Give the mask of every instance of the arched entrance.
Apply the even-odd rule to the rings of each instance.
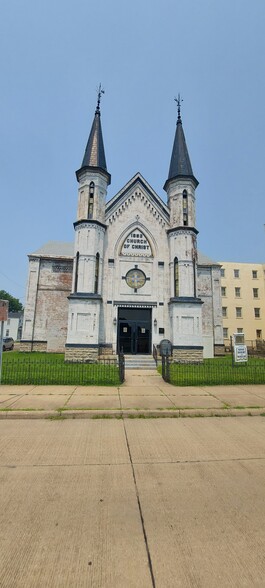
[[[151,339],[152,335],[151,328],[151,308],[118,308],[118,338],[117,342],[118,352],[122,351],[126,354],[151,354]]]

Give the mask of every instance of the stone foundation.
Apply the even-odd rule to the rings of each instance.
[[[222,344],[215,344],[214,347],[214,356],[223,356],[225,353],[225,346]]]
[[[99,351],[98,347],[67,346],[66,344],[65,349],[65,361],[68,362],[86,362],[84,361],[97,363],[99,356]]]
[[[47,352],[47,341],[20,341],[19,350],[21,352]]]
[[[107,344],[105,345],[100,345],[99,350],[99,354],[100,356],[104,356],[109,355],[107,356],[113,355],[113,348],[111,344]]]
[[[192,363],[194,362],[198,363],[199,362],[203,362],[203,347],[199,348],[186,347],[184,348],[174,348],[173,346],[171,360],[174,362],[188,362]]]

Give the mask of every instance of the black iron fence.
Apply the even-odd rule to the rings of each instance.
[[[162,376],[165,381],[177,386],[219,385],[257,384],[265,384],[265,359],[256,357],[250,357],[247,363],[242,363],[234,364],[231,357],[207,359],[200,363],[189,363],[183,362],[175,363],[171,362],[169,356],[162,356]]]
[[[3,357],[2,374],[1,383],[15,385],[27,384],[44,385],[54,385],[58,384],[65,385],[119,385],[124,379],[124,358],[102,359],[97,363],[90,363],[86,362],[78,363],[65,363],[63,356],[58,356],[46,354],[41,355],[32,353],[30,354],[21,354],[14,356],[11,354]]]

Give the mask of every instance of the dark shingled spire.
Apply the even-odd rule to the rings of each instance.
[[[108,177],[110,183],[111,177],[107,170],[103,139],[100,116],[100,102],[101,94],[105,92],[99,86],[99,88],[97,105],[93,122],[82,163],[80,169],[76,172],[78,177],[79,172],[84,168],[96,168],[105,172]]]
[[[164,188],[166,191],[169,181],[175,178],[182,177],[187,177],[193,179],[197,187],[198,183],[197,179],[194,177],[187,147],[180,114],[180,96],[177,101],[178,105],[178,116],[176,129],[172,153],[169,170],[168,178],[164,186]]]

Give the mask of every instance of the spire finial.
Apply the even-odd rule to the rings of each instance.
[[[181,102],[183,102],[183,100],[180,94],[181,93],[179,93],[177,98],[174,98],[175,102],[176,101],[178,108],[178,117],[177,122],[182,122],[181,120],[181,116],[180,112],[181,108]]]
[[[98,114],[100,113],[100,109],[101,95],[105,93],[104,89],[102,87],[100,82],[98,89],[97,87],[97,91],[98,97],[97,101],[96,114]]]

